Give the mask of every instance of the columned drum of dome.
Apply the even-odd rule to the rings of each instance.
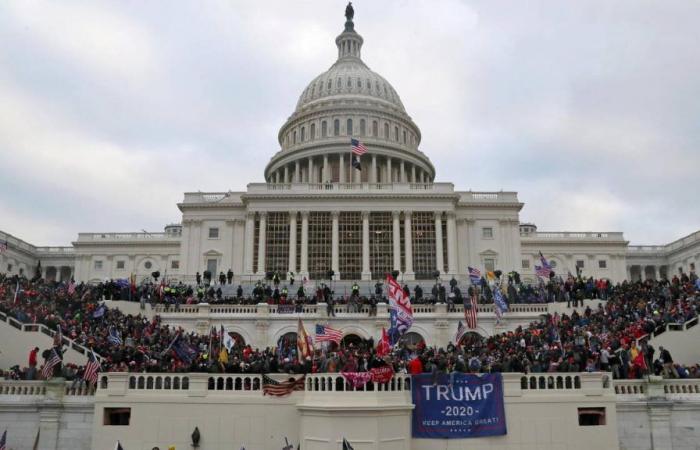
[[[362,38],[354,29],[354,24],[350,19],[335,42],[338,49],[338,59],[329,70],[318,76],[304,89],[292,114],[280,130],[278,138],[281,149],[270,161],[265,170],[265,178],[268,183],[351,183],[355,182],[386,183],[398,182],[425,183],[434,181],[435,171],[430,159],[418,149],[421,138],[420,130],[408,115],[395,89],[382,77],[371,70],[361,59]],[[350,138],[357,138],[369,148],[369,153],[360,158],[361,172],[352,168],[350,154]]]

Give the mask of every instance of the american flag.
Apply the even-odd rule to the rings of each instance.
[[[329,342],[334,342],[339,344],[344,334],[340,331],[327,326],[316,324],[315,332],[316,336],[316,342],[322,342],[326,341]]]
[[[279,397],[288,395],[295,391],[304,391],[305,375],[295,380],[279,382],[263,374],[262,376],[263,380],[262,391],[263,389],[263,395],[270,395]]]
[[[549,277],[552,272],[552,267],[550,263],[546,259],[543,255],[541,251],[539,253],[540,259],[542,266],[535,266],[535,271],[537,276]]]
[[[465,318],[467,325],[469,329],[477,329],[477,312],[478,314],[477,305],[477,299],[476,295],[472,295],[469,299],[469,302],[465,297],[464,302],[464,310]]]
[[[8,244],[6,240],[2,241],[0,241],[0,253],[1,253],[8,250]]]
[[[481,277],[481,273],[479,269],[468,267],[469,277],[472,284],[478,284],[480,281]]]
[[[455,337],[455,345],[459,345],[460,342],[469,329],[460,321],[459,320],[457,331]]]
[[[97,359],[93,350],[88,355],[88,362],[85,367],[85,370],[83,378],[89,383],[94,384],[97,382],[98,377],[98,373],[100,370],[100,364]]]
[[[74,295],[76,286],[74,281],[72,280],[71,280],[68,285],[67,290],[68,295]]]
[[[61,359],[58,355],[55,349],[51,349],[51,356],[44,365],[41,372],[42,377],[46,380],[50,379],[53,375],[54,367],[61,363]]]
[[[352,152],[357,155],[360,156],[364,154],[368,151],[366,147],[359,140],[352,138],[351,139]]]

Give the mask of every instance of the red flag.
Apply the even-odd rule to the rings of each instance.
[[[636,366],[645,371],[649,369],[648,368],[644,356],[643,352],[639,351],[636,357],[632,361],[634,366]]]
[[[388,334],[383,326],[382,331],[382,336],[377,346],[376,353],[378,357],[383,357],[389,354],[391,348]]]

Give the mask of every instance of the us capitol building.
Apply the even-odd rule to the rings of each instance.
[[[181,223],[166,226],[164,233],[80,233],[70,247],[36,247],[13,236],[0,232],[9,249],[0,254],[0,272],[31,274],[40,260],[45,279],[91,281],[128,277],[133,273],[141,280],[157,270],[171,280],[191,282],[197,272],[211,271],[215,279],[220,272],[233,271],[235,283],[254,281],[272,272],[315,280],[332,278],[337,281],[384,279],[385,272],[400,271],[399,281],[434,280],[438,271],[442,279],[466,280],[468,265],[483,270],[519,271],[525,281],[535,281],[534,269],[540,250],[552,263],[556,272],[564,275],[580,268],[584,276],[603,277],[616,282],[624,279],[657,278],[691,270],[700,262],[700,232],[663,246],[629,246],[621,232],[539,232],[534,224],[521,223],[519,215],[523,207],[515,192],[456,191],[452,183],[436,181],[436,169],[420,147],[421,133],[390,83],[367,66],[361,57],[363,41],[350,18],[335,41],[339,56],[330,68],[312,80],[300,95],[295,109],[278,133],[279,151],[272,156],[264,171],[265,183],[250,183],[244,192],[187,192],[178,207],[182,214]],[[369,151],[359,158],[360,171],[352,165],[351,137],[360,140]]]

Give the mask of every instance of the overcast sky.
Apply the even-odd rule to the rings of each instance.
[[[164,224],[181,220],[176,204],[186,191],[244,190],[248,182],[262,182],[265,162],[278,150],[277,133],[309,81],[333,64],[336,54],[334,39],[342,30],[345,1],[189,1],[41,2],[20,0],[0,2],[0,229],[37,245],[68,245],[80,232],[162,230]],[[700,1],[507,1],[377,1],[354,1],[356,30],[364,37],[363,60],[393,85],[422,133],[421,149],[434,161],[438,181],[449,181],[462,190],[516,190],[524,204],[520,220],[536,223],[540,230],[623,231],[632,244],[666,243],[700,228],[699,184],[700,152]]]

